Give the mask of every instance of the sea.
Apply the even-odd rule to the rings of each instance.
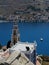
[[[20,34],[20,41],[25,42],[32,42],[36,41],[37,45],[37,46],[36,50],[37,48],[36,52],[38,56],[39,54],[42,55],[48,55],[49,57],[49,23],[41,23],[37,22],[39,23],[35,22],[36,23],[30,22],[18,22],[18,24],[17,22]],[[7,45],[7,42],[12,39],[11,38],[11,37],[13,25],[15,23],[11,22],[1,22],[0,25],[0,44],[4,45],[2,46]],[[41,40],[42,37],[43,40]]]

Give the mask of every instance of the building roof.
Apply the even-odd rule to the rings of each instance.
[[[34,43],[23,42],[19,42],[15,44],[11,49],[12,50],[23,51],[24,52],[29,51],[33,52],[35,50],[36,44]]]

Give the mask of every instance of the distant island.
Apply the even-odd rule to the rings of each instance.
[[[23,20],[31,21],[36,22],[34,21],[39,22],[46,22],[44,21],[49,22],[49,3],[48,5],[49,1],[49,0],[41,0],[43,1],[39,0],[0,0],[0,20],[13,21],[20,20],[25,21]]]

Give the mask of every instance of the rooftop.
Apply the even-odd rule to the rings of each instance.
[[[23,42],[19,42],[15,44],[11,49],[12,50],[23,51],[24,52],[28,50],[29,51],[33,52],[35,50],[36,44],[34,43]]]

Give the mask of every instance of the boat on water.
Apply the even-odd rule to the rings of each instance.
[[[43,41],[43,38],[40,38],[40,41]]]

